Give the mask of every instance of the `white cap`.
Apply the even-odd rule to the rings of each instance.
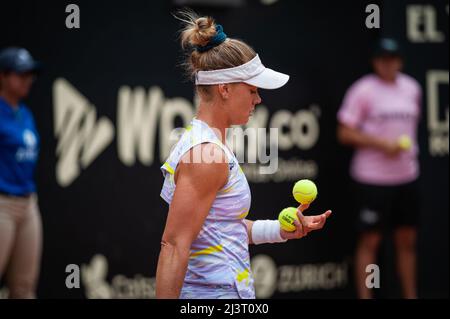
[[[200,71],[196,73],[195,82],[196,85],[210,85],[242,82],[264,89],[276,89],[281,87],[286,84],[289,79],[288,75],[281,73],[265,67],[262,63],[258,55],[256,55],[253,59],[244,64],[231,68],[207,71]]]

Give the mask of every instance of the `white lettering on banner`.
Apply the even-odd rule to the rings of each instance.
[[[260,104],[246,126],[236,127],[227,131],[227,138],[235,153],[243,155],[237,158],[246,166],[244,172],[251,175],[249,180],[253,182],[264,182],[273,181],[278,182],[294,180],[301,176],[313,179],[317,176],[317,165],[314,161],[284,160],[278,156],[278,147],[283,151],[289,151],[296,147],[302,150],[308,150],[317,144],[320,131],[319,121],[320,107],[312,104],[308,109],[303,109],[293,112],[286,110],[277,110],[270,118],[267,106]],[[133,166],[138,162],[149,167],[155,163],[157,135],[159,135],[159,166],[169,155],[171,149],[185,130],[175,127],[177,118],[181,120],[181,126],[187,126],[193,117],[195,110],[191,102],[181,97],[167,98],[159,87],[152,87],[147,91],[140,87],[134,89],[124,85],[118,91],[117,118],[117,147],[119,160],[126,166]],[[112,122],[104,116],[97,119],[96,108],[65,79],[58,78],[53,85],[54,103],[54,132],[58,140],[56,152],[58,159],[56,166],[56,176],[58,184],[63,187],[69,186],[79,175],[82,169],[87,168],[113,140],[115,132]],[[246,165],[253,162],[256,165]],[[245,159],[244,152],[247,156],[247,162]]]
[[[251,267],[254,278],[254,282],[256,297],[264,299],[272,296],[276,289],[277,277],[278,273],[276,264],[270,256],[261,254],[253,257],[251,261]]]
[[[269,128],[278,132],[278,147],[276,150],[272,148],[273,142],[269,142],[270,150],[269,156],[271,159],[271,165],[267,167],[262,167],[258,164],[251,164],[251,159],[256,158],[257,154],[257,150],[266,150],[266,143],[267,137],[272,140],[271,132],[265,139],[261,138],[258,133],[258,138],[252,138],[251,133],[246,147],[243,138],[237,138],[236,141],[230,141],[230,135],[227,136],[228,140],[233,147],[234,151],[238,156],[246,151],[248,156],[248,161],[242,164],[242,168],[247,177],[250,182],[256,183],[292,181],[302,178],[316,179],[318,172],[318,165],[314,160],[304,161],[295,158],[286,160],[278,156],[278,150],[283,151],[288,151],[295,147],[304,150],[308,150],[316,145],[320,134],[319,118],[321,111],[318,105],[313,104],[307,109],[302,109],[294,113],[284,109],[274,112],[270,119],[267,106],[263,105],[259,105],[255,110],[254,114],[244,128]],[[276,170],[270,169],[276,165]],[[273,159],[277,156],[277,162]],[[265,174],[262,172],[271,172]]]
[[[449,154],[449,106],[447,105],[444,112],[445,118],[441,120],[440,115],[441,104],[439,96],[440,96],[439,92],[446,86],[448,97],[449,74],[449,70],[429,70],[426,75],[427,105],[427,123],[429,134],[429,152],[431,156],[444,156]]]
[[[114,276],[110,285],[106,280],[108,273],[108,262],[104,255],[97,254],[92,258],[90,263],[82,265],[81,272],[82,281],[85,288],[85,292],[86,298],[91,299],[150,299],[155,298],[155,277],[148,278],[138,274],[131,278],[129,278],[119,274]]]
[[[56,155],[59,157],[56,166],[56,178],[59,185],[63,187],[70,185],[80,174],[80,167],[86,169],[93,161],[112,141],[114,134],[114,127],[109,119],[105,117],[97,118],[96,110],[94,106],[69,83],[64,79],[60,78],[55,81],[53,86],[54,124],[54,132],[58,140],[56,151]]]
[[[171,139],[173,130],[176,129],[174,121],[176,117],[180,117],[183,121],[184,125],[182,126],[187,126],[194,116],[194,110],[192,104],[187,100],[183,98],[173,98],[166,101],[162,111],[160,122],[160,159],[161,163],[165,161],[169,155],[170,151],[172,147],[178,140]]]
[[[159,119],[160,155],[160,161],[162,162],[167,158],[172,145],[177,141],[172,138],[171,134],[175,127],[175,118],[180,117],[183,121],[185,127],[194,116],[192,103],[183,98],[178,98],[166,99],[162,91],[159,87],[152,87],[147,96],[143,88],[137,88],[133,91],[130,87],[125,86],[119,89],[119,100],[117,116],[118,124],[117,142],[119,158],[125,165],[130,166],[134,165],[136,161],[136,155],[141,163],[148,166],[152,165],[154,162],[156,139],[156,135]]]
[[[340,263],[329,262],[317,264],[285,265],[277,267],[271,257],[267,255],[256,255],[251,259],[252,271],[254,276],[255,288],[257,298],[269,298],[277,291],[281,293],[321,290],[330,290],[344,288],[348,285],[348,262],[344,261]]]
[[[277,266],[272,257],[262,254],[254,256],[251,261],[252,273],[254,277],[254,284],[257,298],[270,298],[275,292],[284,293],[307,291],[328,290],[345,288],[348,284],[348,262],[344,261],[340,263],[329,262],[314,264],[289,265]],[[107,280],[108,272],[108,262],[105,256],[97,254],[92,257],[90,263],[81,265],[81,278],[86,298],[91,299],[125,299],[132,298],[139,299],[143,298],[148,299],[156,298],[155,287],[155,277],[147,277],[137,274],[132,278],[119,274],[113,276],[110,284]]]
[[[249,182],[257,183],[276,182],[296,181],[303,178],[314,179],[318,176],[318,166],[316,162],[312,160],[304,160],[293,158],[287,160],[279,158],[278,161],[278,170],[272,174],[261,174],[260,171],[259,164],[242,164],[241,166]]]
[[[295,143],[298,148],[302,150],[307,150],[312,148],[316,144],[319,137],[319,123],[317,117],[312,110],[300,110],[295,113],[292,119],[291,128],[291,137]],[[314,105],[311,107],[313,110],[319,106]]]
[[[119,159],[127,166],[131,166],[135,164],[136,160],[136,153],[141,163],[145,165],[151,165],[154,160],[156,132],[158,115],[164,103],[164,98],[162,90],[158,87],[152,87],[147,96],[144,89],[139,87],[132,91],[130,87],[124,86],[119,89],[118,100],[117,123],[117,142]]]
[[[317,142],[319,137],[320,129],[318,118],[320,115],[320,108],[314,104],[308,109],[301,109],[294,114],[288,110],[281,109],[273,113],[269,123],[269,115],[268,108],[264,105],[257,106],[253,115],[245,126],[247,128],[274,128],[278,129],[278,142],[280,151],[286,151],[291,149],[295,146],[302,150],[307,150],[312,148]],[[244,147],[242,139],[241,144],[237,143],[235,151],[238,153],[239,149]],[[249,145],[250,152],[256,152],[257,146]]]
[[[445,37],[444,33],[440,31],[437,27],[436,8],[431,5],[407,5],[406,8],[406,24],[407,36],[410,41],[416,43],[440,43],[445,41]],[[447,15],[448,13],[448,5],[447,7]]]
[[[323,264],[286,265],[279,268],[279,275],[278,290],[283,293],[292,292],[297,292],[311,290],[330,290],[342,288],[346,286],[348,282],[348,267],[346,263],[325,263]]]
[[[292,113],[287,110],[280,110],[273,115],[271,121],[271,126],[280,128],[278,141],[279,143],[279,149],[283,151],[291,149],[294,145],[294,141],[292,140],[291,131],[286,129],[291,122],[292,117]],[[268,113],[267,109],[264,109],[265,113]],[[257,113],[259,110],[257,108]]]

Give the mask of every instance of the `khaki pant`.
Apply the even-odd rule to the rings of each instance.
[[[37,196],[34,194],[27,197],[18,197],[8,196],[0,194],[0,278],[3,278],[7,285],[10,298],[35,298],[35,290],[39,274],[42,244],[42,231],[41,220],[37,202]]]

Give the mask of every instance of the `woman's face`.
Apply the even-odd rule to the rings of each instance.
[[[229,98],[228,103],[230,106],[230,119],[231,125],[242,125],[247,123],[255,108],[257,104],[261,104],[261,98],[259,95],[257,87],[244,83],[236,83],[232,84],[229,84]]]
[[[383,79],[383,80],[391,82],[395,80],[398,74],[401,70],[403,65],[402,59],[400,57],[391,55],[382,55],[384,56],[377,57],[373,59],[373,66],[375,73]]]
[[[34,75],[31,73],[21,73],[10,72],[6,73],[0,73],[0,87],[1,91],[6,92],[10,95],[12,95],[19,99],[23,99],[27,96],[31,88],[34,79]]]

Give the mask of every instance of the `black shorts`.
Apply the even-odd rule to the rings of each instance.
[[[420,209],[420,202],[419,200],[420,194],[418,182],[416,181],[410,183],[393,186],[383,186],[363,184],[354,182],[357,207],[357,228],[358,232],[391,230],[403,226],[417,226]]]

